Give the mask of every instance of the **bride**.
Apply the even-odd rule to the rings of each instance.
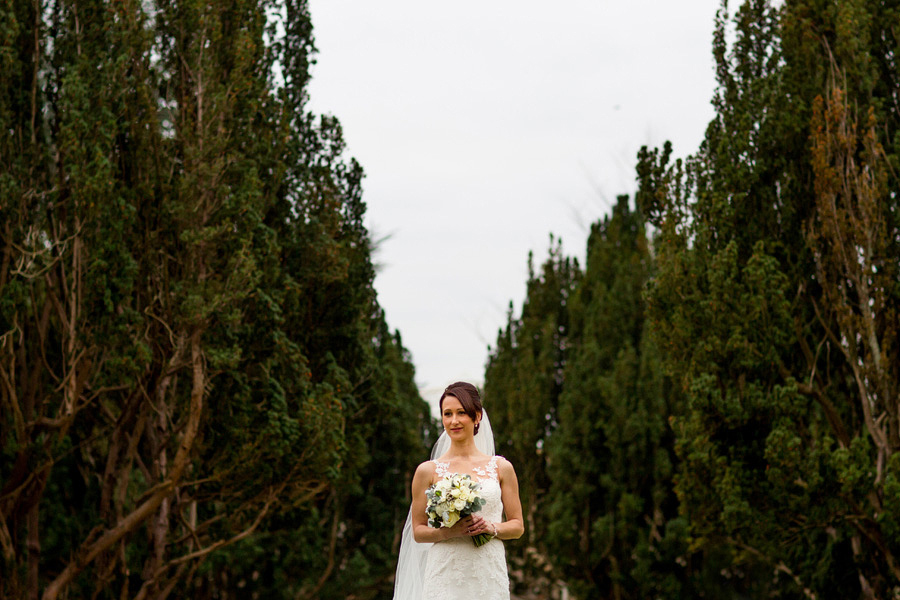
[[[394,600],[458,600],[474,598],[485,600],[509,600],[509,584],[503,540],[520,538],[524,530],[517,478],[511,462],[495,454],[492,432],[477,389],[471,383],[457,382],[447,387],[440,399],[440,407],[444,431],[432,450],[432,460],[420,464],[413,477],[411,510],[403,533],[395,583]],[[481,483],[481,494],[487,501],[481,511],[460,520],[453,527],[436,529],[427,524],[425,491],[433,484],[454,473],[468,474]],[[492,539],[481,547],[475,547],[471,536],[487,533]]]

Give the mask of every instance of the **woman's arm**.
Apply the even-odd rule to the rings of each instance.
[[[458,521],[452,528],[434,528],[428,525],[426,510],[427,501],[425,493],[432,482],[435,466],[431,461],[419,465],[414,475],[412,485],[412,497],[411,510],[413,534],[414,540],[420,543],[439,542],[450,538],[471,535],[467,530],[472,524],[471,516]]]
[[[512,464],[502,457],[498,466],[502,502],[506,518],[504,522],[491,524],[496,530],[496,534],[499,539],[518,539],[524,534],[524,524],[517,477]]]

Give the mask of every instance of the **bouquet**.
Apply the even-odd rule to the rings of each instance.
[[[487,501],[478,494],[481,485],[466,474],[451,474],[429,488],[426,492],[427,502],[426,510],[429,525],[434,528],[451,527],[461,519],[481,509]],[[483,533],[472,537],[475,546],[479,547],[491,540],[491,535]]]

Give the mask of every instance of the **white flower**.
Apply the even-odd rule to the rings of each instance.
[[[456,473],[447,476],[431,486],[427,492],[428,501],[425,512],[430,516],[429,523],[439,527],[451,527],[460,520],[462,511],[472,510],[473,504],[479,503],[483,504],[479,494],[480,484],[469,476]]]

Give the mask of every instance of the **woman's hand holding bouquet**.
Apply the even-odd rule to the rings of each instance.
[[[432,485],[426,492],[427,502],[426,510],[429,525],[435,528],[446,527],[451,528],[460,521],[478,511],[485,505],[486,501],[483,497],[479,495],[480,484],[466,474],[453,474]],[[482,533],[472,536],[474,546],[479,547],[491,540],[493,536],[486,533]]]

